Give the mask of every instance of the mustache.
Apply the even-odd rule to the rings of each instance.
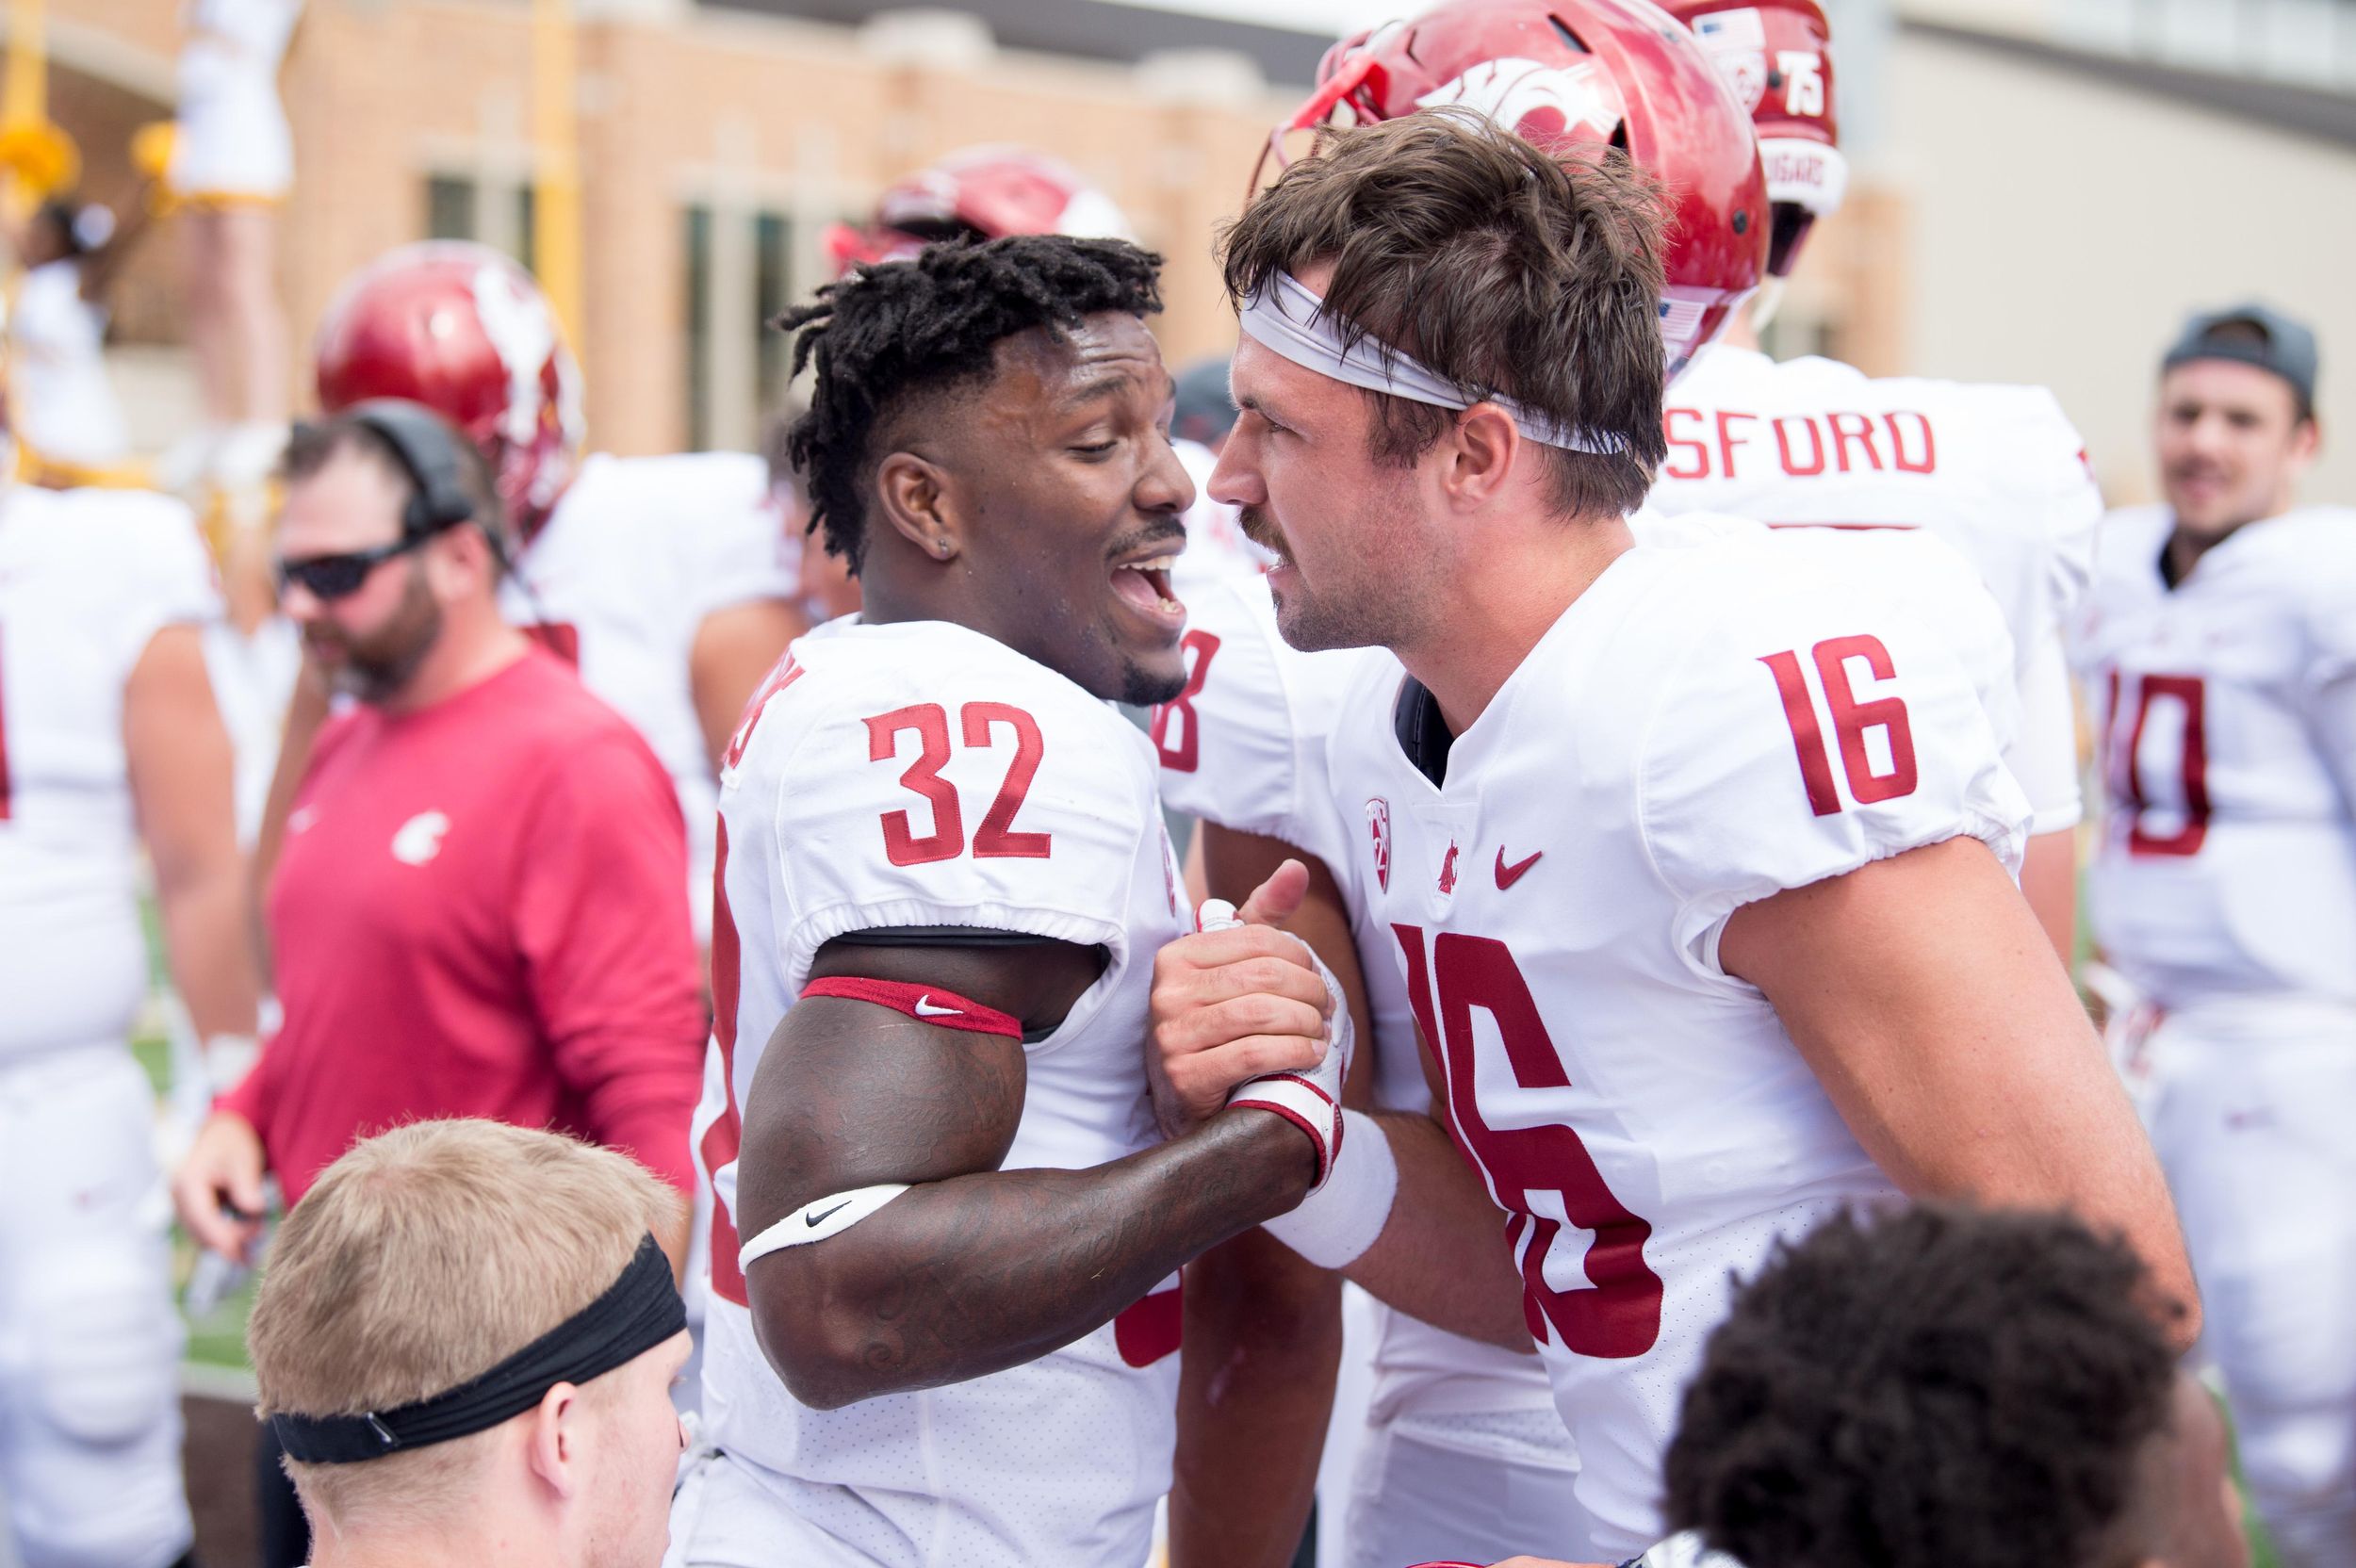
[[[1107,547],[1107,553],[1115,557],[1123,556],[1135,551],[1169,545],[1184,545],[1189,536],[1182,519],[1166,519],[1118,538]]]
[[[1264,548],[1279,553],[1284,553],[1284,539],[1281,531],[1268,517],[1264,508],[1254,505],[1247,505],[1238,509],[1237,525],[1248,539]]]

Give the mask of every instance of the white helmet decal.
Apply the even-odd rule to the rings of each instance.
[[[1608,77],[1601,75],[1592,61],[1555,66],[1524,57],[1508,57],[1481,63],[1416,100],[1423,108],[1460,104],[1475,108],[1516,134],[1561,137],[1584,124],[1600,139],[1608,139],[1624,119],[1621,103]]]

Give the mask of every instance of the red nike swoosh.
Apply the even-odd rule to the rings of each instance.
[[[1534,852],[1524,859],[1509,865],[1500,847],[1497,852],[1495,869],[1496,885],[1499,890],[1507,890],[1532,867],[1543,857],[1543,852]]]

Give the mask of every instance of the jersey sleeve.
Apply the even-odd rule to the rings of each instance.
[[[1227,828],[1277,839],[1336,867],[1350,847],[1338,833],[1323,776],[1325,746],[1346,687],[1368,657],[1358,651],[1302,653],[1282,641],[1265,580],[1196,583],[1188,589],[1188,684],[1180,696],[1155,710],[1152,728],[1164,799],[1172,808]]]
[[[2046,569],[2042,575],[2046,619],[2057,627],[2069,623],[2092,582],[2097,539],[2105,514],[2104,503],[2081,435],[2051,392],[2043,388],[2022,388],[2015,424],[2005,445],[2018,448],[2037,512],[2038,536],[2046,547]]]
[[[116,640],[123,669],[129,671],[156,631],[167,626],[205,622],[221,613],[216,575],[193,514],[181,502],[162,496],[130,491],[74,492],[76,503],[95,514],[86,523],[91,540],[105,539],[106,571],[122,583],[125,598],[122,611],[106,629]]]
[[[1654,868],[1678,903],[1673,938],[1688,964],[1721,978],[1716,947],[1726,918],[1741,906],[1960,835],[1982,839],[2016,875],[2031,810],[2001,758],[2002,741],[1988,710],[1988,680],[1957,638],[2007,648],[1997,609],[1976,583],[1927,582],[1909,565],[1906,588],[1881,572],[1824,569],[1796,585],[1789,575],[1726,606],[1660,694],[1640,750],[1638,820]]]
[[[698,622],[716,611],[761,599],[794,600],[801,595],[798,541],[790,538],[784,511],[773,499],[761,461],[744,453],[712,453],[695,456],[692,482],[683,486],[688,502],[673,521],[683,591],[692,620]]]
[[[776,931],[787,974],[800,975],[820,945],[852,932],[914,927],[970,927],[1125,951],[1133,882],[1142,863],[1162,862],[1159,810],[1144,739],[1111,709],[1019,657],[971,639],[939,649],[931,669],[813,667],[780,712],[755,721],[752,787],[764,791],[780,898]]]

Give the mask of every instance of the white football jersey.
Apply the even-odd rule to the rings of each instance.
[[[1302,653],[1282,641],[1265,577],[1186,583],[1188,684],[1180,696],[1155,710],[1152,729],[1160,762],[1163,798],[1172,808],[1234,830],[1270,837],[1315,856],[1331,870],[1348,905],[1371,1014],[1375,1104],[1386,1110],[1428,1112],[1430,1100],[1405,982],[1389,956],[1396,944],[1357,883],[1366,871],[1368,829],[1363,816],[1346,819],[1335,808],[1325,758],[1345,693],[1363,670],[1399,671],[1395,658],[1381,648]],[[1376,1302],[1370,1418],[1380,1426],[1410,1413],[1483,1414],[1505,1411],[1553,1411],[1549,1384],[1537,1359],[1448,1332]],[[1574,1463],[1566,1434],[1562,1441],[1564,1463]]]
[[[1179,1300],[1172,1281],[1110,1323],[1033,1363],[963,1383],[816,1412],[792,1399],[756,1345],[735,1255],[737,1116],[763,1049],[825,942],[881,927],[973,926],[1102,947],[1108,966],[1050,1037],[1027,1044],[1024,1109],[1005,1168],[1087,1168],[1157,1143],[1144,1070],[1153,957],[1188,919],[1158,804],[1150,744],[1115,709],[990,638],[945,622],[865,626],[847,620],[806,635],[756,698],[721,782],[723,919],[715,924],[712,970],[728,1102],[699,1112],[698,1148],[718,1196],[703,1404],[713,1442],[751,1466],[806,1525],[884,1568],[1028,1568],[1047,1562],[1142,1563],[1150,1548],[1154,1504],[1170,1484]]]
[[[2074,653],[2097,715],[2098,762],[2108,805],[2087,890],[2096,936],[2110,960],[2152,1000],[2171,1008],[2231,994],[2296,993],[2356,1003],[2356,510],[2311,507],[2247,526],[2203,554],[2186,579],[2170,592],[2159,568],[2173,519],[2164,506],[2115,513],[2104,530],[2102,564],[2080,624]]]
[[[700,936],[708,936],[716,792],[690,676],[690,655],[702,620],[714,611],[757,599],[791,600],[798,596],[797,553],[771,499],[765,465],[748,453],[712,452],[641,458],[590,457],[518,561],[517,574],[502,587],[502,610],[578,667],[584,686],[632,722],[672,777],[688,828],[691,902]]]
[[[1199,443],[1179,438],[1171,443],[1195,487],[1196,498],[1184,515],[1188,543],[1173,580],[1179,587],[1196,581],[1253,578],[1264,574],[1272,561],[1271,554],[1243,534],[1238,509],[1211,498],[1209,482],[1217,462],[1216,454]]]
[[[125,684],[154,635],[168,625],[206,620],[220,612],[211,566],[192,514],[176,500],[137,491],[49,491],[14,483],[0,489],[0,1059],[126,1039],[147,989],[146,952],[138,909],[137,830],[123,729]]]
[[[1453,1126],[1507,1217],[1507,1237],[1526,1279],[1526,1313],[1581,1463],[1579,1497],[1601,1524],[1596,1546],[1628,1556],[1659,1537],[1659,1469],[1682,1392],[1739,1277],[1832,1211],[1896,1195],[1844,1124],[1760,992],[1718,967],[1718,937],[1738,906],[1930,843],[1973,835],[2016,867],[2030,815],[1982,694],[2009,679],[2010,644],[1985,592],[1956,564],[1943,578],[1919,568],[1922,554],[1841,548],[1831,539],[1742,533],[1639,546],[1619,558],[1559,620],[1447,755],[1443,784],[1433,784],[1406,747],[1432,754],[1438,712],[1402,674],[1370,667],[1356,676],[1328,753],[1338,809],[1366,825],[1359,880],[1444,1069]]]
[[[1971,561],[2003,611],[2014,642],[2022,723],[2005,760],[2031,797],[2037,834],[2069,828],[2082,814],[2074,724],[2061,634],[2090,577],[2102,503],[2075,429],[2046,388],[1867,376],[1850,366],[1816,356],[1777,363],[1761,353],[1720,345],[1705,350],[1669,390],[1664,416],[1669,451],[1647,506],[1671,514],[1704,511],[1740,514],[1779,527],[1816,526],[1851,531],[1920,529],[1943,539]]]

